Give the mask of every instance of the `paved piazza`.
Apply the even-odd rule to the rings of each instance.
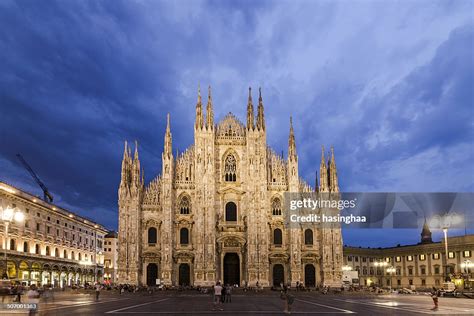
[[[232,303],[223,304],[223,311],[213,311],[212,298],[211,294],[200,294],[194,291],[187,292],[160,292],[153,294],[125,294],[121,296],[114,293],[102,293],[100,299],[97,303],[92,294],[57,293],[52,301],[40,303],[39,315],[138,315],[142,314],[157,315],[213,315],[217,314],[226,315],[283,315],[283,302],[279,297],[279,292],[266,291],[258,293],[251,292],[243,293],[237,293],[232,296]],[[465,298],[440,298],[440,308],[437,312],[432,312],[432,299],[427,295],[400,295],[336,294],[322,295],[318,293],[311,293],[293,292],[295,299],[292,310],[292,314],[304,315],[317,314],[350,314],[373,315],[389,314],[394,315],[435,314],[439,315],[454,314],[472,315],[474,311],[474,300]]]

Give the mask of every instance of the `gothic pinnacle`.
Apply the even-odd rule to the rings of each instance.
[[[198,86],[198,95],[196,107],[196,112],[195,127],[201,129],[202,129],[203,125],[202,103],[202,102],[200,90],[200,83]]]
[[[288,158],[292,160],[296,160],[296,146],[294,132],[292,121],[292,116],[290,116],[290,131],[288,143]]]
[[[208,101],[206,111],[206,128],[210,130],[213,128],[214,122],[213,110],[212,101],[211,91],[211,87],[209,84],[208,91]]]
[[[262,130],[266,129],[265,128],[264,113],[263,101],[261,93],[261,86],[259,89],[259,101],[257,113],[257,129]]]
[[[252,100],[251,91],[251,87],[249,87],[249,92],[247,110],[247,129],[249,129],[253,130],[255,126],[254,123],[254,113]]]
[[[165,136],[164,143],[164,156],[169,158],[172,157],[172,137],[170,129],[170,115],[168,112],[167,117],[167,123]]]

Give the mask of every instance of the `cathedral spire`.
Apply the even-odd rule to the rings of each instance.
[[[210,130],[212,130],[214,126],[214,120],[213,109],[211,91],[211,87],[209,84],[208,91],[208,101],[206,111],[207,111],[206,116],[206,128]]]
[[[167,125],[165,134],[164,145],[164,153],[163,153],[165,157],[170,158],[172,157],[172,135],[170,129],[170,115],[168,112],[167,117]]]
[[[328,173],[325,160],[324,151],[324,146],[322,146],[321,154],[320,173],[320,192],[327,192],[329,191],[328,182]]]
[[[198,95],[196,107],[196,113],[195,128],[198,129],[202,129],[203,127],[203,121],[202,104],[201,93],[200,89],[200,85],[198,85]]]
[[[254,110],[252,100],[251,91],[251,87],[249,87],[249,92],[247,110],[247,129],[252,130],[254,129]]]
[[[288,144],[288,159],[296,161],[297,159],[296,151],[296,147],[294,131],[292,122],[292,118],[290,115],[290,130]]]
[[[128,186],[130,179],[130,169],[129,162],[130,158],[129,155],[128,144],[126,140],[124,146],[124,151],[122,163],[121,178],[121,185],[126,185]]]
[[[260,130],[265,130],[265,126],[264,113],[263,101],[261,93],[261,86],[259,89],[259,101],[257,113],[257,129]]]
[[[135,141],[135,148],[134,157],[132,165],[132,182],[134,185],[138,185],[140,182],[140,164],[138,152],[138,144],[136,140]]]
[[[331,146],[331,156],[329,166],[329,174],[330,188],[331,192],[339,192],[338,179],[337,174],[337,170],[335,160],[334,152],[334,148],[335,147]]]

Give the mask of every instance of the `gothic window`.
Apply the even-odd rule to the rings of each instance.
[[[224,165],[225,181],[230,182],[235,182],[236,180],[236,161],[235,157],[231,154],[230,154],[226,157]]]
[[[50,247],[48,246],[46,246],[46,255],[49,256],[50,254]]]
[[[82,260],[82,256],[80,252],[78,255],[78,260],[82,261],[80,260]]]
[[[180,214],[185,215],[191,214],[190,213],[190,202],[188,197],[187,196],[183,196],[185,197],[182,197],[180,202],[179,204]]]
[[[63,258],[67,258],[66,259],[68,258],[67,253],[67,252],[65,249],[63,252]]]
[[[71,259],[75,260],[76,259],[74,251],[72,251],[71,254]]]
[[[282,233],[281,229],[277,228],[276,228],[273,233],[273,243],[277,246],[281,246],[282,244]]]
[[[26,242],[24,242],[23,247],[23,252],[28,252],[28,243]]]
[[[55,250],[55,257],[59,257],[59,251],[56,247]]]
[[[152,227],[148,229],[148,244],[156,244],[157,242],[157,229],[154,227]]]
[[[233,202],[228,202],[225,207],[225,220],[228,221],[237,221],[237,207],[235,203]]]
[[[281,202],[279,198],[274,198],[272,202],[272,214],[273,216],[277,216],[282,215],[281,206]]]
[[[313,231],[310,229],[306,229],[304,233],[305,246],[306,245],[313,245]]]
[[[35,254],[40,254],[40,247],[37,243],[35,246]]]
[[[180,231],[180,244],[185,245],[189,244],[189,230],[186,228],[181,228]]]

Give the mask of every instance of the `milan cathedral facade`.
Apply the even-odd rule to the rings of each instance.
[[[283,192],[339,192],[336,166],[332,147],[326,164],[323,148],[318,182],[314,189],[300,178],[298,172],[298,158],[292,121],[290,120],[287,160],[267,146],[263,100],[260,92],[255,116],[250,88],[248,99],[246,125],[230,113],[216,124],[214,120],[211,92],[210,87],[205,114],[199,91],[197,100],[194,130],[194,144],[178,156],[173,156],[170,119],[168,114],[162,157],[162,173],[145,185],[136,143],[133,156],[129,146],[125,143],[120,184],[118,192],[119,224],[118,283],[155,285],[159,282],[168,285],[180,285],[209,286],[219,280],[227,284],[271,286],[299,282],[308,287],[323,285],[340,286],[342,275],[342,238],[340,228],[301,229],[287,228],[284,223]]]

